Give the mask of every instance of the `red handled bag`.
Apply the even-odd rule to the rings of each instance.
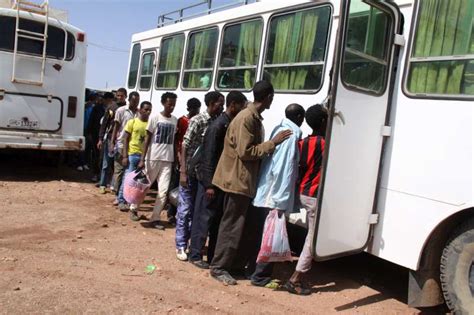
[[[292,260],[286,227],[285,215],[278,216],[278,210],[271,210],[269,213],[265,221],[264,230],[260,250],[257,259],[257,263],[272,262],[279,262],[290,261]]]

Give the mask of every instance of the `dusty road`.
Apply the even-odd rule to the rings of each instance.
[[[443,313],[443,308],[420,311],[405,305],[407,270],[367,255],[362,255],[316,264],[308,277],[316,293],[308,297],[298,297],[285,292],[253,287],[247,280],[241,280],[237,286],[224,286],[208,276],[208,272],[195,268],[190,264],[177,261],[174,254],[174,228],[168,228],[164,231],[152,230],[130,221],[127,214],[121,213],[111,205],[112,195],[99,195],[96,188],[87,181],[88,175],[65,167],[53,168],[39,164],[37,159],[12,158],[0,155],[0,313],[8,314],[33,313],[190,313],[208,313],[249,314],[260,313],[325,314],[339,312],[363,314],[434,314]],[[294,262],[280,265],[275,276],[286,281],[294,268]],[[151,264],[157,267],[153,273],[147,274],[144,269]]]

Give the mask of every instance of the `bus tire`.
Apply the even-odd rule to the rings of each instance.
[[[471,219],[454,230],[442,253],[440,268],[440,277],[443,293],[447,306],[456,314],[468,314],[474,310],[474,300],[473,296],[474,288],[474,220]]]

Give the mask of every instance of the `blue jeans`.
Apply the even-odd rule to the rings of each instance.
[[[178,204],[176,220],[176,248],[182,248],[186,249],[188,246],[188,242],[190,238],[195,199],[197,187],[197,180],[189,176],[187,182],[188,186],[186,188],[180,185],[179,188]]]
[[[101,173],[100,180],[100,186],[102,187],[106,187],[110,180],[112,173],[112,169],[114,161],[114,158],[109,156],[108,151],[108,147],[107,142],[104,142],[102,150],[103,150],[103,157]]]
[[[127,203],[125,199],[124,198],[123,191],[124,187],[123,183],[127,175],[131,172],[136,170],[140,161],[141,157],[141,154],[133,154],[128,156],[128,169],[127,167],[124,173],[122,185],[120,185],[120,187],[118,195],[118,202],[121,203]]]

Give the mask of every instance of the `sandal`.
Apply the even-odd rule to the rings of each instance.
[[[310,295],[312,292],[312,290],[306,287],[301,283],[300,282],[296,283],[293,283],[289,281],[287,281],[283,286],[283,288],[287,290],[290,293],[298,295]]]
[[[280,281],[276,279],[273,279],[264,286],[266,288],[275,290],[279,288],[280,288],[281,284],[280,286]]]

